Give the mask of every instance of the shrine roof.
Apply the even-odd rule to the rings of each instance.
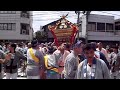
[[[64,18],[61,18],[57,20],[47,24],[42,27],[43,30],[46,26],[47,26],[55,24],[59,21],[60,21]],[[65,18],[67,21],[68,21],[67,19]],[[69,21],[71,23],[73,22],[71,22]]]

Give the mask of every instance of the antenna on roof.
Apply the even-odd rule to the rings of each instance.
[[[64,14],[61,16],[59,17],[66,18],[68,16],[69,12],[65,15]]]
[[[67,17],[69,13],[70,12],[68,12],[65,17]]]

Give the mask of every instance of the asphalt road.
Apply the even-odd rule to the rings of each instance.
[[[20,69],[18,69],[18,75],[17,79],[27,79],[26,76],[23,76],[23,73],[20,72]],[[6,79],[6,75],[7,74],[3,73],[3,79]]]
[[[111,74],[111,79],[117,78],[115,79],[120,79],[120,70],[119,72],[115,73],[117,72]],[[27,77],[25,76],[22,75],[24,74],[20,72],[20,69],[18,69],[18,75],[17,79],[27,79]],[[3,79],[6,79],[6,74],[4,72]],[[117,77],[114,77],[115,76]]]

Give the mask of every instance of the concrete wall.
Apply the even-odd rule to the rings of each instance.
[[[32,40],[33,36],[32,38],[33,35],[31,34],[33,33],[32,28],[32,19],[31,18],[27,19],[29,18],[21,18],[20,16],[20,12],[22,11],[16,11],[16,14],[0,14],[0,23],[16,23],[16,29],[14,30],[9,31],[11,30],[0,30],[0,40]],[[29,35],[21,35],[20,32],[21,28],[20,23],[23,23],[30,24],[31,27],[29,33],[30,31]]]
[[[82,28],[81,37],[86,38],[86,15],[83,15],[82,18]]]
[[[100,40],[113,41],[120,41],[120,35],[117,35],[113,32],[91,32],[93,31],[90,32],[89,30],[88,35],[88,40]],[[116,32],[120,34],[120,30],[119,32]]]
[[[85,38],[87,34],[87,39],[90,40],[97,40],[112,41],[120,41],[120,31],[117,31],[115,34],[114,31],[115,31],[117,30],[113,30],[113,32],[102,32],[90,31],[87,32],[86,28],[87,30],[86,25],[86,17],[84,14],[82,17],[82,32],[79,33],[81,37],[84,37]],[[113,23],[114,25],[114,16],[99,15],[97,15],[91,14],[88,19],[88,22],[94,22],[109,23]]]
[[[88,40],[97,40],[110,41],[120,41],[120,36],[113,36],[115,37],[107,36],[88,36]]]
[[[88,22],[97,22],[110,23],[114,23],[114,16],[101,15],[91,14],[90,16],[89,14]]]

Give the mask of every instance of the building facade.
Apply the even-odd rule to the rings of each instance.
[[[53,42],[54,40],[54,38],[51,32],[48,28],[49,25],[51,25],[51,26],[56,24],[59,20],[62,20],[60,19],[55,21],[54,21],[43,26],[42,28],[44,33],[46,34],[47,38],[46,42]]]
[[[82,24],[81,27],[80,34],[79,32],[80,37],[82,37],[86,39],[87,39],[88,42],[94,41],[98,42],[102,42],[106,44],[110,44],[111,42],[115,43],[119,43],[120,39],[120,30],[117,30],[116,28],[116,24],[114,18],[114,16],[101,15],[91,14],[88,16],[88,20],[86,19],[86,15],[83,15],[81,19]]]
[[[33,32],[32,23],[33,21],[31,15],[32,17],[32,12],[30,11],[0,11],[0,41],[12,41],[10,42],[15,41],[13,42],[22,41],[31,41],[33,37]]]

